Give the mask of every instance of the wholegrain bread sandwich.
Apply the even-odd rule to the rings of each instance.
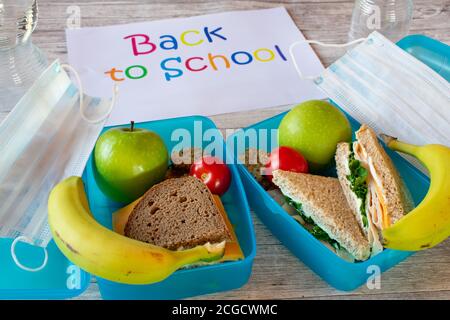
[[[238,260],[244,258],[233,229],[219,197],[213,195],[205,185],[197,178],[190,176],[183,177],[167,179],[148,190],[142,197],[113,215],[113,226],[115,231],[130,238],[163,247],[170,250],[182,250],[209,243],[214,245],[226,241],[224,257],[220,261]]]
[[[280,190],[290,204],[295,208],[308,231],[319,240],[327,244],[333,248],[338,252],[344,249],[356,260],[362,261],[367,259],[370,255],[370,246],[359,225],[352,211],[347,202],[338,179],[334,178],[302,173],[297,173],[280,170],[273,171],[273,182]]]
[[[338,144],[335,158],[338,177],[347,200],[371,246],[372,256],[383,250],[381,235],[381,231],[399,220],[413,208],[411,197],[392,161],[379,142],[374,131],[364,123],[356,133],[356,140],[352,143],[342,143]]]

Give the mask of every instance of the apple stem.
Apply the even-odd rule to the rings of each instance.
[[[134,121],[131,121],[130,130],[132,133],[134,130]]]

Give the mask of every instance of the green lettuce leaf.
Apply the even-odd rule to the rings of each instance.
[[[368,171],[362,166],[360,161],[354,158],[355,156],[352,143],[350,143],[350,148],[351,152],[349,158],[349,164],[350,174],[346,176],[349,181],[351,189],[360,200],[361,198],[361,203],[360,210],[364,227],[367,227],[368,223],[366,209],[366,201],[368,190],[367,181]]]
[[[286,201],[287,201],[289,205],[293,206],[297,212],[305,222],[311,226],[311,228],[306,228],[313,236],[319,240],[321,240],[327,242],[331,245],[336,249],[340,249],[340,246],[338,242],[333,239],[321,228],[314,222],[312,218],[306,216],[302,208],[302,204],[294,201],[290,198],[286,196],[285,195]]]

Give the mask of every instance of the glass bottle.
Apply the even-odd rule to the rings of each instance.
[[[372,31],[378,31],[394,42],[399,40],[408,34],[413,12],[413,0],[356,0],[353,11],[351,25],[349,35],[349,41],[367,37]]]
[[[38,18],[38,8],[36,0],[0,0],[0,112],[10,111],[48,64],[45,55],[31,42],[31,35],[35,28]]]

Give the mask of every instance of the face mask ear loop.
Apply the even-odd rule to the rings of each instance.
[[[18,267],[26,271],[31,272],[37,272],[41,270],[47,265],[48,259],[48,253],[46,248],[43,248],[45,256],[42,265],[36,268],[31,268],[27,267],[20,263],[15,252],[15,248],[17,243],[21,241],[23,241],[27,243],[31,243],[31,240],[25,236],[20,236],[16,238],[12,241],[11,248],[11,255],[13,259],[13,260]]]
[[[90,119],[86,116],[85,111],[85,107],[83,102],[84,92],[82,85],[81,80],[77,71],[71,66],[67,64],[61,64],[62,68],[71,72],[74,76],[76,80],[79,89],[80,113],[82,119],[89,123],[95,124],[104,121],[110,114],[116,102],[118,93],[118,88],[117,84],[114,84],[113,89],[113,93],[110,105],[108,109],[104,115],[96,119]]]
[[[305,76],[300,69],[299,65],[298,65],[293,52],[294,49],[297,45],[306,43],[309,44],[314,44],[325,47],[332,47],[341,48],[353,45],[359,43],[363,42],[368,38],[360,38],[347,43],[341,44],[327,44],[319,41],[313,40],[304,40],[295,42],[290,45],[289,49],[289,53],[292,60],[297,73],[302,80],[314,80],[318,78],[320,76]]]

